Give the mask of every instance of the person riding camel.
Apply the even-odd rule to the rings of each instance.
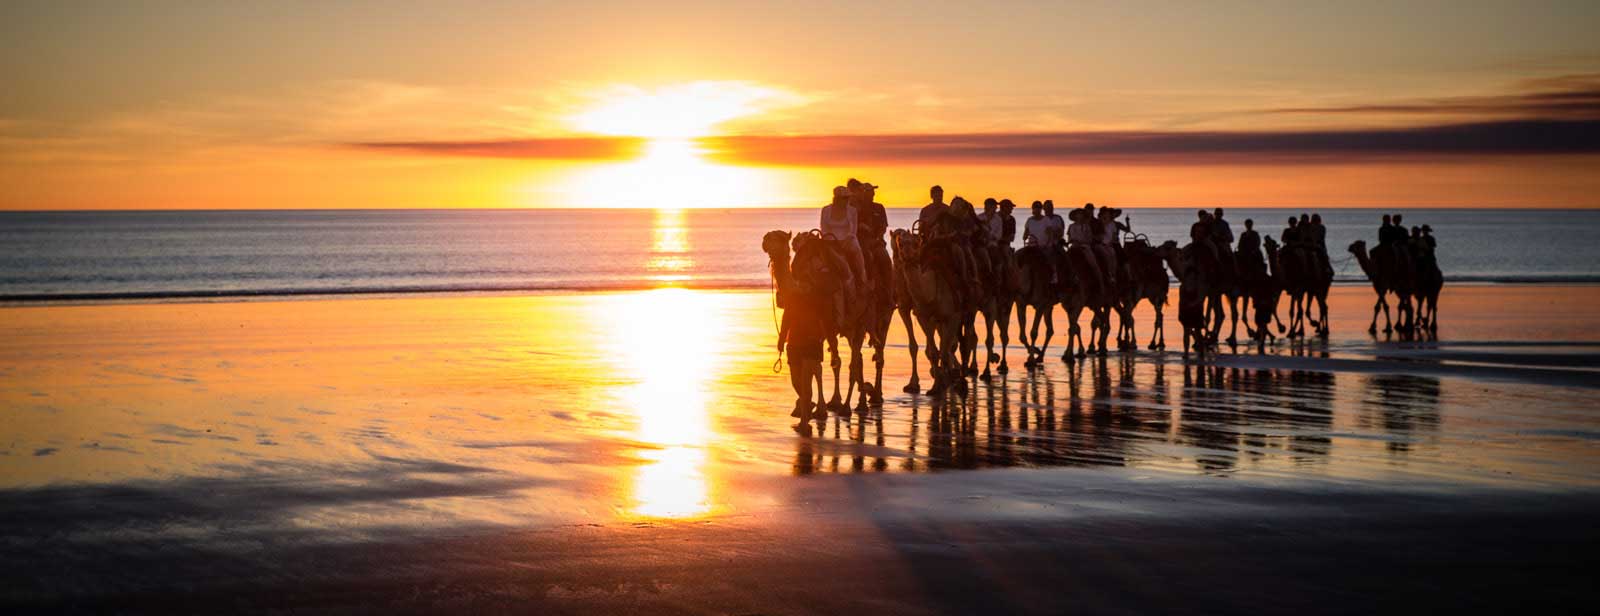
[[[933,201],[922,209],[918,225],[924,248],[923,259],[929,259],[950,280],[958,296],[958,302],[964,302],[971,292],[974,265],[969,246],[972,232],[976,227],[976,219],[970,205],[965,200],[958,197],[948,205],[943,203],[943,189],[935,185],[929,190]]]
[[[1016,239],[1017,230],[1015,217],[1013,213],[1016,205],[1009,199],[1001,199],[999,206],[999,210],[1003,225],[1002,228],[1001,245],[1009,254]]]
[[[936,223],[948,207],[943,201],[944,192],[941,186],[935,185],[930,188],[930,202],[921,209],[918,219],[919,228],[924,232]]]
[[[849,267],[852,278],[846,285],[852,285],[852,296],[855,289],[866,289],[871,282],[867,276],[860,244],[857,238],[859,220],[856,208],[851,204],[852,196],[847,186],[835,186],[833,193],[833,201],[822,209],[819,227],[823,239],[829,247],[842,256]]]
[[[1259,233],[1254,228],[1252,219],[1246,219],[1244,223],[1245,229],[1239,236],[1235,255],[1241,271],[1248,271],[1257,276],[1264,275],[1266,268],[1265,257],[1262,251],[1262,243]]]
[[[981,281],[975,276],[975,272],[981,271],[972,246],[972,238],[980,228],[976,214],[968,201],[957,195],[943,211],[934,224],[934,239],[948,238],[951,252],[950,259],[956,264],[956,271],[950,272],[957,276],[955,288],[959,290],[962,302],[980,292]]]
[[[1053,267],[1056,272],[1064,274],[1067,270],[1066,235],[1067,223],[1061,216],[1055,213],[1055,207],[1052,200],[1046,199],[1043,203],[1048,233],[1050,237],[1050,241],[1046,248],[1047,253],[1053,261]]]
[[[1421,226],[1422,236],[1430,251],[1436,250],[1437,246],[1436,240],[1434,238],[1431,234],[1432,230],[1430,225],[1426,224]]]
[[[984,200],[983,212],[978,215],[978,219],[988,236],[988,241],[996,243],[1001,242],[1004,234],[1004,222],[1001,215],[997,211],[999,202],[991,197]]]
[[[1109,264],[1102,265],[1105,261],[1099,248],[1102,244],[1096,240],[1096,228],[1100,226],[1093,218],[1091,204],[1084,208],[1071,210],[1067,216],[1073,221],[1067,230],[1067,244],[1069,253],[1075,250],[1081,252],[1093,270],[1100,273],[1102,283],[1111,289],[1112,278],[1107,273]]]
[[[1233,251],[1234,235],[1230,225],[1224,218],[1224,209],[1219,207],[1214,209],[1210,224],[1212,244],[1217,250],[1221,265],[1226,271],[1234,271],[1237,266]]]
[[[1298,227],[1298,219],[1291,215],[1287,220],[1287,226],[1282,232],[1280,238],[1284,250],[1289,250],[1299,246],[1301,239],[1302,232]],[[1387,225],[1387,216],[1385,216],[1385,221]]]
[[[881,281],[888,281],[892,276],[893,267],[885,239],[888,228],[886,210],[883,205],[875,202],[875,192],[878,187],[870,183],[865,183],[852,178],[847,183],[858,215],[857,238],[866,261],[869,279],[880,283],[876,288],[883,299],[887,302],[892,288]]]
[[[1382,223],[1378,232],[1378,247],[1386,246],[1393,243],[1395,227],[1392,222],[1393,216],[1385,213],[1382,217]]]
[[[1405,248],[1409,238],[1409,234],[1403,224],[1403,218],[1401,214],[1394,214],[1393,216],[1385,215],[1385,222],[1393,221],[1380,229],[1379,240],[1379,247],[1389,251],[1397,272],[1411,272],[1411,266],[1410,251]]]
[[[1191,225],[1190,234],[1191,243],[1203,254],[1208,256],[1214,263],[1221,263],[1220,252],[1212,241],[1213,236],[1212,227],[1213,218],[1211,213],[1204,210],[1198,210],[1196,222]]]
[[[1036,200],[1031,203],[1031,216],[1024,223],[1024,250],[1031,250],[1039,252],[1044,258],[1040,260],[1050,269],[1050,279],[1052,283],[1057,281],[1056,261],[1053,255],[1054,250],[1052,242],[1051,223],[1045,212],[1043,202]]]
[[[1308,222],[1302,224],[1304,238],[1310,247],[1320,269],[1325,277],[1330,279],[1333,275],[1330,258],[1326,245],[1326,228],[1323,224],[1319,213],[1313,213]]]
[[[1122,262],[1118,239],[1121,235],[1122,226],[1115,219],[1121,212],[1109,207],[1100,208],[1097,214],[1091,214],[1095,211],[1093,203],[1087,203],[1084,208],[1086,218],[1091,226],[1094,237],[1093,247],[1099,265],[1109,288],[1115,288],[1119,271],[1119,267]]]
[[[1009,259],[1011,254],[1006,248],[1004,243],[1005,221],[1006,216],[998,211],[999,201],[993,198],[987,198],[984,204],[984,212],[978,216],[982,224],[984,237],[982,242],[988,261],[988,265],[992,268],[1000,264],[1002,259]]]

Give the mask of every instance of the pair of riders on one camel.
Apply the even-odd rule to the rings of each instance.
[[[1403,222],[1403,214],[1384,214],[1378,234],[1378,248],[1389,251],[1402,271],[1409,271],[1414,262],[1432,258],[1437,245],[1430,226],[1411,227],[1409,233]]]
[[[1120,266],[1125,260],[1119,240],[1124,232],[1130,231],[1128,225],[1118,220],[1122,213],[1120,209],[1104,207],[1097,211],[1093,203],[1069,211],[1067,218],[1073,222],[1067,226],[1057,214],[1052,200],[1032,202],[1033,214],[1026,223],[1024,239],[1025,249],[1032,247],[1045,251],[1045,261],[1051,268],[1052,281],[1059,281],[1058,276],[1068,271],[1066,263],[1069,252],[1077,252],[1102,276],[1098,283],[1109,289],[1115,287]]]
[[[847,274],[845,278],[846,296],[857,297],[858,292],[870,290],[886,294],[892,267],[884,237],[888,226],[886,211],[883,205],[875,201],[877,186],[851,178],[845,186],[835,186],[831,203],[822,208],[818,229],[824,246],[830,249],[831,257],[844,261],[839,271]]]
[[[982,213],[976,212],[971,203],[959,196],[953,198],[949,204],[944,203],[944,189],[937,185],[930,188],[930,201],[919,213],[916,230],[922,239],[923,257],[954,282],[958,304],[966,305],[1005,282],[998,279],[997,265],[1013,257],[1010,246],[1015,237],[1016,223],[1013,215],[1014,205],[1010,199],[985,199]]]

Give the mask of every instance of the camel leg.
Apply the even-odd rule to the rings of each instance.
[[[963,366],[953,364],[957,359],[957,349],[953,346],[946,345],[948,349],[945,354],[945,359],[953,368],[946,373],[951,379],[950,386],[955,388],[957,395],[964,399],[967,392],[967,382]],[[963,327],[957,326],[947,328],[947,334],[959,341],[964,338]]]
[[[1137,337],[1136,332],[1133,326],[1133,307],[1128,307],[1125,312],[1119,312],[1119,330],[1118,334],[1119,346],[1119,350],[1135,349],[1137,345]]]
[[[1101,320],[1101,326],[1099,340],[1099,352],[1103,357],[1108,351],[1108,346],[1107,341],[1111,332],[1110,322],[1112,310],[1108,307],[1102,309]]]
[[[1042,323],[1044,315],[1044,310],[1036,310],[1034,314],[1031,330],[1026,333],[1026,338],[1029,354],[1029,360],[1027,366],[1031,368],[1039,364],[1044,355],[1044,351],[1037,346],[1040,339],[1040,327]],[[1024,310],[1018,314],[1020,320],[1022,317]]]
[[[1053,310],[1045,309],[1036,311],[1035,319],[1036,327],[1042,316],[1042,318],[1045,328],[1042,344],[1038,345],[1039,359],[1041,365],[1047,354],[1048,345],[1053,337]]]
[[[982,315],[984,320],[985,338],[984,342],[986,351],[984,357],[985,361],[983,370],[980,377],[984,382],[988,382],[992,380],[991,371],[991,366],[995,356],[993,351],[994,343],[994,320],[992,312],[986,312]]]
[[[916,393],[920,392],[918,361],[918,353],[919,349],[915,330],[913,326],[910,308],[900,308],[898,312],[907,335],[909,352],[911,360],[911,372],[909,382],[902,388],[905,393]]]
[[[850,376],[851,388],[856,391],[847,390],[846,403],[850,400],[853,393],[859,392],[855,408],[864,415],[868,407],[867,390],[864,373],[863,341],[858,338],[852,342],[852,359],[850,365]]]
[[[841,392],[841,370],[843,366],[840,355],[836,338],[830,340],[829,344],[830,360],[830,366],[833,377],[833,391],[831,399],[828,405],[830,409],[837,409],[843,406]]]
[[[1238,296],[1229,296],[1228,301],[1229,301],[1230,335],[1226,341],[1231,345],[1237,345],[1237,332],[1240,319],[1239,314],[1240,309]]]
[[[1321,337],[1325,339],[1329,336],[1331,325],[1329,321],[1329,310],[1325,293],[1316,297],[1320,310],[1321,324],[1318,332]]]
[[[1385,326],[1383,330],[1385,334],[1392,333],[1393,329],[1393,323],[1390,312],[1390,307],[1386,297],[1381,297],[1380,302],[1385,320]]]
[[[1072,364],[1077,356],[1075,353],[1083,349],[1084,343],[1080,325],[1079,324],[1079,315],[1068,311],[1066,315],[1069,321],[1068,328],[1068,341],[1066,350],[1062,356],[1062,360]]]
[[[1025,367],[1031,366],[1033,358],[1033,349],[1032,342],[1028,336],[1028,331],[1026,325],[1026,304],[1018,302],[1015,307],[1014,313],[1017,321],[1019,340],[1023,343],[1028,355],[1028,359],[1025,363]]]
[[[1163,335],[1164,317],[1161,305],[1155,305],[1155,319],[1153,325],[1152,337],[1147,348],[1150,350],[1156,350],[1161,347],[1158,341],[1164,342]]]
[[[1004,375],[1009,372],[1007,361],[1007,357],[1009,350],[1010,335],[1009,334],[1009,311],[1012,305],[1008,302],[1005,309],[1002,310],[997,321],[1002,350],[999,359],[999,366],[997,370],[999,374]]]
[[[1377,327],[1376,322],[1382,308],[1383,300],[1381,293],[1373,305],[1373,312],[1371,324],[1369,326],[1369,334],[1375,335],[1377,332]]]
[[[977,353],[977,342],[976,323],[978,315],[974,314],[966,320],[962,328],[962,345],[966,375],[976,376],[978,372],[976,365]]]

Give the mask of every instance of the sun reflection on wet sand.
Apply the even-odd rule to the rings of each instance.
[[[636,375],[639,381],[629,386],[623,396],[636,420],[633,437],[644,449],[637,455],[647,463],[639,467],[633,479],[631,512],[639,516],[681,518],[708,513],[713,495],[705,471],[707,456],[705,449],[713,434],[707,407],[707,389],[715,376],[727,323],[710,296],[680,289],[662,289],[620,297],[607,318],[616,325],[620,344],[617,368],[620,374]]]

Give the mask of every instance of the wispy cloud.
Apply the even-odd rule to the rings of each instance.
[[[1452,97],[1420,100],[1342,105],[1285,107],[1263,110],[1271,114],[1316,114],[1320,115],[1389,114],[1443,116],[1508,117],[1551,119],[1600,119],[1600,74],[1582,74],[1526,81],[1516,93],[1501,95]]]
[[[548,138],[472,141],[431,141],[355,142],[348,145],[355,148],[426,155],[526,159],[589,160],[621,160],[638,156],[646,140],[642,138],[620,137],[574,137],[570,138]]]

